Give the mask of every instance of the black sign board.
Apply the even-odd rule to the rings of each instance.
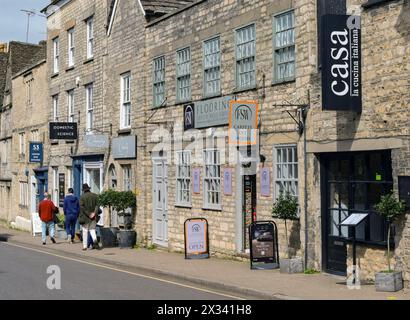
[[[184,130],[187,130],[195,128],[195,117],[194,104],[189,104],[184,106]]]
[[[63,207],[64,203],[65,191],[65,174],[63,173],[59,173],[59,207]]]
[[[184,231],[185,253],[185,259],[204,259],[209,258],[209,245],[208,224],[207,220],[203,218],[194,218],[190,219],[187,219],[184,224]]]
[[[276,224],[272,221],[261,221],[257,222],[253,222],[249,228],[250,248],[250,257],[251,269],[272,269],[279,268],[279,255],[278,246],[277,229]]]
[[[50,122],[49,129],[50,135],[50,139],[53,140],[74,140],[78,138],[77,127],[77,123],[73,122]]]
[[[359,16],[339,15],[324,15],[322,18],[322,48],[321,52],[322,70],[322,98],[323,110],[349,111],[360,112],[362,108],[361,69],[361,25]]]
[[[399,196],[400,200],[404,201],[405,203],[406,208],[410,209],[410,176],[399,176],[398,178],[398,182]]]

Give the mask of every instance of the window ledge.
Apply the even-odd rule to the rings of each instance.
[[[192,102],[192,98],[191,98],[187,100],[176,100],[175,103],[176,105],[181,104],[187,104],[191,102]]]
[[[124,129],[120,129],[116,132],[119,134],[130,134],[131,132],[131,128],[122,128]]]
[[[65,143],[67,144],[71,144],[75,143],[75,140],[66,140]]]
[[[53,73],[51,76],[51,78],[54,78],[59,76],[59,72],[55,72],[57,73]]]
[[[216,98],[221,97],[223,96],[221,92],[220,92],[216,94],[204,95],[203,96],[201,100],[206,100]]]
[[[202,210],[207,211],[223,211],[222,208],[223,207],[203,207]]]
[[[53,145],[58,145],[59,143],[59,141],[57,140],[50,140],[50,144]]]
[[[257,89],[257,86],[255,85],[253,86],[247,87],[235,89],[233,92],[235,94],[244,92],[249,91],[251,91]]]
[[[272,86],[283,85],[290,84],[288,83],[293,83],[297,80],[294,78],[290,78],[292,79],[287,79],[274,81],[272,82]]]
[[[87,64],[90,63],[94,61],[94,57],[89,57],[91,58],[87,58],[83,63],[83,64]]]
[[[391,0],[368,0],[366,3],[362,4],[362,7],[365,9],[367,9],[375,6],[384,4],[385,3],[393,1]]]
[[[175,203],[174,207],[175,206],[177,208],[192,209],[192,205],[190,204],[185,204]]]
[[[68,67],[64,70],[67,72],[71,71],[75,69],[75,66],[71,66],[69,67]]]

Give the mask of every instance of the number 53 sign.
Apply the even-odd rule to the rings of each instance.
[[[43,144],[39,142],[30,142],[30,149],[29,158],[29,162],[36,163],[42,163],[43,161]]]

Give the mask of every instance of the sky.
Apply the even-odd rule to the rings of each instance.
[[[42,40],[46,40],[46,19],[40,12],[46,5],[50,3],[50,0],[0,0],[0,43],[8,42],[14,40],[24,42],[26,41],[27,21],[27,14],[20,11],[21,9],[35,11],[37,15],[30,17],[30,25],[28,42],[33,43],[37,43]]]

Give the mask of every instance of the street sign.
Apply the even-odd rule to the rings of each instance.
[[[73,122],[50,122],[49,127],[50,136],[48,137],[52,140],[74,140],[78,138],[77,125],[77,123]]]
[[[260,221],[258,222],[254,222],[249,226],[250,252],[250,259],[251,269],[272,269],[279,268],[279,254],[278,247],[277,228],[275,222],[271,221]]]
[[[34,163],[42,163],[43,161],[43,143],[39,142],[30,142],[29,149],[29,162]]]
[[[208,223],[206,219],[202,218],[194,218],[192,219],[187,219],[184,224],[185,254],[185,259],[204,259],[209,258],[209,250]]]

